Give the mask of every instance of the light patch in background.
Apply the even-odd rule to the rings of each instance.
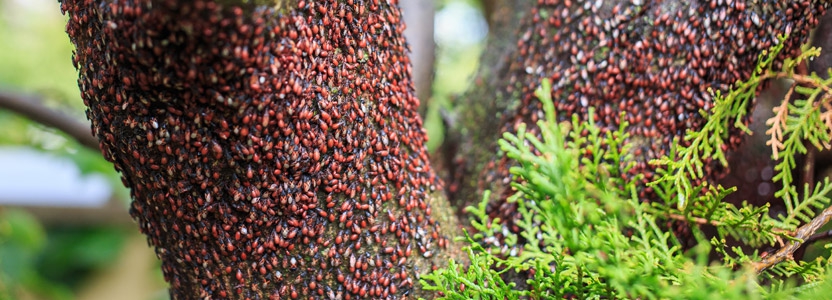
[[[471,45],[481,43],[485,38],[488,32],[488,25],[481,12],[476,8],[464,2],[450,2],[435,14],[435,28],[434,37],[437,44],[444,45],[458,44],[465,45]]]
[[[112,194],[112,188],[110,182],[101,174],[81,174],[78,168],[71,160],[21,147],[0,147],[0,192],[0,205],[45,206],[68,207],[101,207],[107,203]]]
[[[436,1],[445,3],[436,13],[434,23],[434,39],[437,45],[436,50],[436,56],[435,75],[432,87],[433,91],[424,124],[429,136],[427,143],[428,151],[435,151],[443,142],[445,130],[440,111],[454,111],[453,99],[466,91],[471,83],[471,78],[477,68],[488,30],[487,22],[481,11],[464,0]]]
[[[61,16],[60,11],[60,4],[55,5],[55,1],[47,0],[13,0],[9,1],[5,1],[5,5],[10,8],[8,12],[4,16],[15,22],[19,22],[22,24],[32,24],[31,20],[26,20],[26,17],[35,14],[42,16],[47,16],[51,17]]]

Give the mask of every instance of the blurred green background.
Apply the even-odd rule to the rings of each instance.
[[[89,150],[60,132],[33,122],[12,112],[0,108],[0,149],[24,150],[55,161],[66,161],[77,180],[94,177],[105,179],[110,196],[103,205],[96,207],[77,205],[58,196],[46,205],[15,201],[24,197],[5,195],[0,184],[0,299],[166,299],[166,285],[159,270],[159,263],[127,213],[129,195],[110,163],[106,162],[98,152]],[[44,104],[86,122],[76,80],[77,75],[71,63],[72,47],[64,30],[66,17],[60,13],[59,3],[52,0],[0,0],[0,92],[11,92],[40,97]],[[443,129],[439,111],[450,106],[454,97],[465,90],[476,67],[487,28],[477,0],[439,0],[436,5],[437,12],[434,24],[408,24],[408,27],[436,25],[436,62],[433,92],[425,122],[430,138],[428,148],[435,149],[442,141]],[[44,177],[31,189],[48,192],[58,185],[57,180]],[[22,178],[0,177],[8,185],[25,185]],[[0,157],[11,154],[0,150]]]

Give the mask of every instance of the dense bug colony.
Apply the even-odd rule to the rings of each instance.
[[[629,141],[637,164],[626,177],[642,174],[641,184],[654,180],[655,166],[648,164],[649,160],[666,155],[675,139],[682,139],[687,129],[697,130],[706,123],[699,111],[711,109],[713,102],[709,89],[728,91],[732,83],[749,77],[761,52],[778,43],[777,35],[789,34],[781,59],[795,55],[829,5],[822,1],[621,1],[569,1],[539,0],[522,20],[516,42],[516,52],[509,55],[503,85],[495,88],[498,98],[517,100],[505,107],[501,124],[503,132],[515,132],[518,123],[535,124],[542,115],[541,103],[532,94],[543,78],[550,78],[554,86],[551,92],[560,120],[570,120],[574,114],[586,121],[589,108],[594,107],[596,123],[605,130],[617,128],[622,121],[628,121]],[[510,160],[503,158],[483,165],[479,180],[479,187],[506,181]],[[492,215],[508,221],[508,230],[518,230],[509,221],[517,217],[514,205],[504,199],[513,192],[506,188],[491,204]],[[743,132],[732,129],[724,150],[736,149],[743,139]],[[717,178],[727,171],[712,162],[705,171],[709,178]],[[645,187],[638,192],[642,199],[649,200],[652,194],[651,188]]]
[[[449,241],[440,230],[436,208],[443,204],[430,195],[440,187],[428,164],[423,131],[412,86],[400,12],[393,1],[366,0],[288,1],[270,5],[224,5],[209,1],[64,1],[61,7],[68,16],[67,31],[77,49],[73,61],[80,74],[79,84],[92,126],[106,158],[113,162],[133,198],[130,212],[157,251],[173,299],[216,298],[257,299],[325,298],[329,299],[400,298],[418,292],[417,273],[430,271],[434,261],[444,261]],[[443,228],[455,228],[454,224],[442,223]]]

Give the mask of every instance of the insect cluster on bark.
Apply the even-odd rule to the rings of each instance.
[[[639,198],[648,200],[656,197],[647,183],[656,180],[656,166],[648,162],[668,155],[675,140],[685,146],[684,137],[687,131],[701,129],[707,120],[701,114],[714,106],[711,91],[729,91],[735,82],[749,78],[758,61],[758,55],[778,43],[779,36],[788,35],[778,60],[796,56],[829,5],[826,1],[607,1],[570,1],[538,0],[521,21],[514,51],[502,84],[492,89],[499,99],[510,99],[500,120],[501,132],[515,132],[520,123],[528,124],[531,132],[537,131],[536,122],[543,117],[542,103],[533,95],[544,77],[552,81],[551,95],[560,121],[568,121],[574,116],[587,121],[590,108],[594,108],[596,123],[604,132],[617,129],[622,121],[628,122],[629,143],[636,165],[624,177],[628,180],[639,178]],[[476,185],[457,194],[463,197],[494,183],[507,182],[513,160],[504,157],[486,161],[480,169]],[[505,201],[514,191],[508,187],[496,192],[489,206],[490,215],[501,220],[508,230],[519,231],[512,221],[520,217],[515,204]],[[706,180],[717,180],[730,170],[705,157]],[[732,127],[722,149],[729,152],[740,146],[746,133]],[[747,125],[751,116],[748,112],[740,122]],[[480,201],[475,196],[463,203]],[[464,163],[469,155],[455,160]],[[756,177],[765,178],[762,170]]]
[[[412,293],[417,273],[429,271],[432,259],[450,243],[432,214],[431,194],[442,186],[430,168],[425,147],[426,134],[416,110],[419,102],[414,96],[400,12],[393,1],[366,0],[292,1],[279,5],[227,4],[210,1],[66,1],[61,8],[70,18],[66,29],[77,49],[73,61],[80,74],[79,84],[90,121],[106,158],[114,163],[133,199],[130,212],[156,250],[173,298],[318,298],[349,299],[357,297],[394,298]]]

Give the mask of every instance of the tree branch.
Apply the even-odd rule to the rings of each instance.
[[[820,233],[816,233],[806,240],[804,242],[805,245],[809,245],[813,243],[818,241],[827,239],[832,238],[832,230],[828,230]]]
[[[810,222],[798,228],[794,237],[796,240],[790,243],[776,252],[763,258],[758,262],[754,262],[752,265],[755,271],[759,273],[774,265],[787,259],[791,259],[793,254],[797,249],[814,235],[817,230],[832,219],[832,207],[828,207]]]
[[[33,96],[0,91],[0,107],[19,114],[28,118],[31,120],[56,129],[61,131],[73,138],[82,145],[92,150],[99,151],[99,141],[91,134],[90,125],[80,121],[60,111],[45,106],[39,98]]]
[[[811,191],[815,189],[814,174],[814,167],[817,148],[813,146],[811,142],[807,140],[803,143],[807,150],[807,153],[804,160],[802,169],[801,184],[798,186],[808,186],[807,191]],[[807,62],[803,60],[796,68],[796,72],[795,76],[800,76],[804,80],[808,79],[812,82],[816,81],[807,75],[809,74]],[[827,91],[829,88],[824,85],[818,85],[826,87],[823,89]],[[783,100],[786,101],[792,101],[788,97]],[[799,84],[797,81],[792,86]]]

